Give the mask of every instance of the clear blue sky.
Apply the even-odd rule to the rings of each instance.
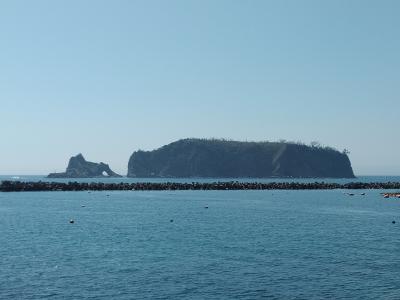
[[[219,137],[242,140],[300,140],[308,143],[313,140],[341,149],[348,147],[355,174],[400,174],[400,141],[398,132],[400,108],[400,1],[335,0],[327,1],[266,1],[224,1],[220,0],[176,1],[98,1],[11,0],[0,2],[0,125],[1,131],[0,174],[44,174],[65,169],[69,157],[82,152],[88,160],[108,162],[116,171],[126,174],[128,158],[135,149],[149,150],[183,137]]]

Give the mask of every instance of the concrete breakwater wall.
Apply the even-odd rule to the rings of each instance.
[[[94,183],[70,182],[66,183],[52,182],[40,182],[2,181],[0,184],[0,192],[13,192],[36,191],[111,191],[116,190],[127,191],[131,190],[144,191],[183,190],[321,190],[344,189],[400,189],[400,182],[372,182],[368,183],[358,182],[344,183],[346,184],[319,182],[308,183],[288,182],[272,182],[268,183],[250,182],[240,182],[236,181],[224,182],[200,183],[199,182],[185,183],[168,182],[158,183],[149,182],[145,183]]]

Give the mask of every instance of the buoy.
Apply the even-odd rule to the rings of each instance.
[[[173,218],[172,220],[171,218],[170,222],[174,222]]]
[[[207,209],[210,207],[206,206],[203,208]]]
[[[85,205],[81,205],[81,207],[85,207]]]
[[[392,223],[393,224],[397,223],[393,220]]]
[[[74,223],[74,220],[72,219],[70,219],[69,223],[72,224]]]

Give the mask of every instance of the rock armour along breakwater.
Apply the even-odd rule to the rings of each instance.
[[[273,182],[269,183],[249,182],[240,182],[236,181],[224,182],[200,183],[199,182],[185,183],[168,182],[160,183],[147,182],[133,183],[98,183],[94,182],[90,183],[74,182],[63,183],[55,182],[41,182],[2,181],[0,184],[0,192],[56,191],[110,191],[114,190],[127,191],[131,190],[144,191],[181,190],[321,190],[344,189],[400,189],[400,182],[372,182],[368,183],[358,182],[344,183],[346,184],[319,182],[309,183],[287,182]]]

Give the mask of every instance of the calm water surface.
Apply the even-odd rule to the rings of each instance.
[[[328,191],[233,191],[91,192],[0,193],[0,299],[258,299],[262,298],[281,299],[400,299],[400,199],[382,199],[378,191],[367,191],[365,196],[358,195],[364,191],[355,191],[356,195],[352,197],[346,195],[340,190]],[[74,218],[74,225],[68,222]]]

